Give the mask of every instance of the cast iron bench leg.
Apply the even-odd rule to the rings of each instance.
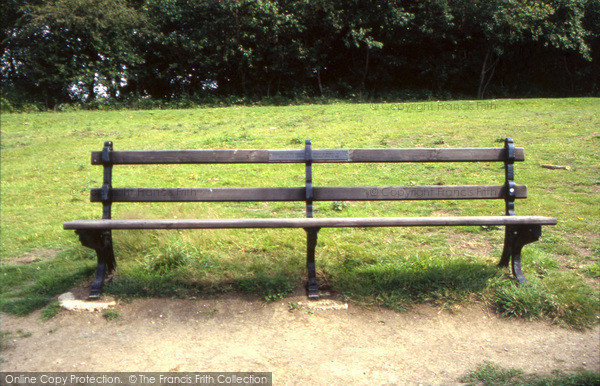
[[[317,241],[317,235],[320,228],[304,228],[307,233],[307,260],[308,282],[307,288],[308,292],[308,297],[315,300],[319,298],[318,285],[316,277],[315,252]]]
[[[113,248],[111,231],[109,230],[104,231],[94,230],[76,230],[82,245],[95,250],[97,255],[97,266],[96,275],[90,291],[89,300],[98,299],[100,295],[105,277],[113,272],[116,267],[116,263]]]
[[[511,262],[513,274],[516,278],[519,284],[526,283],[526,279],[523,273],[521,265],[521,252],[523,247],[528,244],[537,241],[541,235],[541,225],[521,225],[517,226],[506,226],[504,247],[499,266],[508,266],[509,261]]]

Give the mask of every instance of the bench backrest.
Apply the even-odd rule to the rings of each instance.
[[[503,199],[506,203],[506,215],[514,215],[514,199],[527,197],[526,185],[516,185],[514,181],[514,161],[524,161],[524,148],[514,148],[513,139],[507,138],[503,148],[429,148],[407,149],[312,149],[311,140],[306,140],[305,149],[263,150],[206,150],[154,151],[114,151],[112,142],[106,141],[102,151],[92,152],[92,164],[104,166],[103,188],[91,190],[91,202],[103,202],[103,218],[110,219],[112,202],[195,202],[306,201],[307,217],[312,217],[312,201],[365,201],[388,200],[446,200],[469,199]],[[112,188],[112,165],[169,164],[238,164],[242,163],[302,163],[306,165],[305,182],[303,187],[220,188]],[[416,162],[504,162],[505,183],[500,185],[362,187],[312,187],[312,163],[379,163],[391,163]]]

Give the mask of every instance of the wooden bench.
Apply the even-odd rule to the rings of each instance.
[[[527,198],[526,186],[514,183],[514,162],[524,160],[524,148],[516,148],[509,137],[501,148],[454,148],[376,149],[312,149],[310,140],[306,141],[305,148],[297,150],[193,150],[171,151],[113,151],[113,142],[106,142],[102,151],[92,153],[92,164],[104,166],[103,188],[91,190],[91,201],[103,203],[102,219],[64,222],[64,230],[75,230],[84,246],[94,249],[97,254],[97,270],[89,298],[98,298],[105,278],[116,266],[112,242],[112,230],[142,229],[212,229],[235,228],[303,228],[307,234],[308,298],[318,298],[318,288],[315,270],[315,252],[318,231],[322,228],[343,227],[472,226],[505,226],[504,247],[499,265],[506,266],[511,262],[513,274],[520,284],[526,281],[521,268],[521,251],[524,245],[536,241],[541,235],[541,225],[556,225],[556,218],[536,216],[517,216],[514,211],[515,199]],[[129,188],[112,188],[112,165],[167,164],[248,164],[253,163],[305,163],[305,186],[295,187],[228,188],[164,188],[159,189]],[[329,187],[313,186],[312,167],[314,163],[383,163],[422,162],[504,162],[505,181],[503,185],[358,187]],[[264,202],[268,201],[301,201],[306,203],[306,217],[294,218],[145,219],[111,219],[111,207],[114,202]],[[471,199],[500,199],[505,201],[505,215],[496,216],[329,218],[313,218],[313,201],[437,200],[466,200]]]

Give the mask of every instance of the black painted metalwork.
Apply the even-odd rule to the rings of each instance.
[[[512,138],[505,138],[505,159],[504,163],[505,171],[505,214],[508,216],[515,216],[514,196],[510,190],[515,188],[514,177],[514,143]],[[507,267],[511,259],[514,242],[514,235],[511,231],[509,226],[505,226],[505,234],[504,245],[499,266]]]
[[[505,146],[506,158],[504,163],[505,167],[505,180],[506,194],[505,198],[506,210],[506,215],[515,215],[515,210],[514,206],[516,194],[516,185],[514,181],[514,172],[515,152],[515,148],[514,143],[512,138],[505,138]]]
[[[317,241],[317,235],[320,228],[305,228],[307,235],[307,263],[308,279],[307,290],[309,299],[318,299],[319,297],[316,274],[315,252]],[[312,168],[313,156],[311,142],[310,138],[305,140],[305,174],[306,172],[305,185],[306,215],[307,218],[313,218],[313,203],[314,195],[312,179]]]
[[[318,232],[321,228],[305,228],[307,235],[307,261],[308,281],[307,288],[308,298],[314,300],[318,299],[319,297],[318,285],[316,275],[315,251],[317,243],[317,238]]]
[[[537,241],[541,236],[541,225],[521,225],[517,226],[506,226],[506,235],[503,253],[499,266],[508,266],[510,260],[512,267],[512,271],[519,284],[526,283],[526,279],[523,273],[521,265],[521,252],[523,247],[528,244]]]
[[[116,269],[116,262],[112,242],[112,230],[99,231],[85,230],[76,230],[82,245],[95,250],[97,255],[97,264],[96,275],[90,292],[89,299],[95,299],[99,298],[104,280],[109,275]],[[103,184],[100,193],[103,210],[102,219],[111,219],[112,203],[112,163],[111,154],[113,150],[113,143],[110,141],[105,141],[101,157],[103,168]]]
[[[110,141],[105,141],[104,147],[102,151],[103,177],[103,183],[101,191],[101,200],[103,204],[103,219],[111,219],[112,195],[112,168],[111,153],[113,149],[113,143]]]
[[[520,226],[506,226],[505,231],[505,237],[503,250],[499,266],[507,267],[510,261],[513,273],[519,284],[526,283],[526,279],[523,273],[521,265],[521,251],[524,245],[538,240],[541,235],[541,226],[537,225],[524,225]],[[514,178],[515,146],[512,138],[505,138],[505,207],[507,216],[515,216],[516,184]]]
[[[79,238],[82,245],[95,250],[97,255],[97,266],[95,279],[94,279],[88,299],[92,300],[99,298],[105,278],[111,274],[116,269],[116,262],[113,249],[111,231],[107,230],[103,231],[99,230],[85,230],[79,229],[75,231]]]
[[[313,202],[314,196],[312,180],[312,151],[311,140],[307,139],[305,142],[305,166],[306,164],[305,173],[306,176],[305,181],[305,188],[306,210],[306,214],[307,218],[313,218]]]

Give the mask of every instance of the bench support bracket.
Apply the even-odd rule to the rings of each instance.
[[[318,285],[316,275],[315,252],[317,241],[317,235],[320,228],[304,228],[307,233],[307,263],[308,279],[307,290],[309,299],[317,300],[319,298]]]
[[[510,260],[512,267],[512,271],[519,284],[526,283],[526,279],[523,273],[521,265],[521,252],[523,247],[528,244],[537,241],[541,236],[541,225],[521,225],[517,226],[507,226],[505,232],[505,238],[503,251],[499,266],[504,267],[508,266]]]
[[[112,235],[110,230],[84,230],[80,229],[75,231],[79,238],[82,245],[95,250],[97,255],[97,264],[96,275],[92,285],[88,300],[98,299],[100,295],[105,278],[115,270],[116,266],[112,242]]]

